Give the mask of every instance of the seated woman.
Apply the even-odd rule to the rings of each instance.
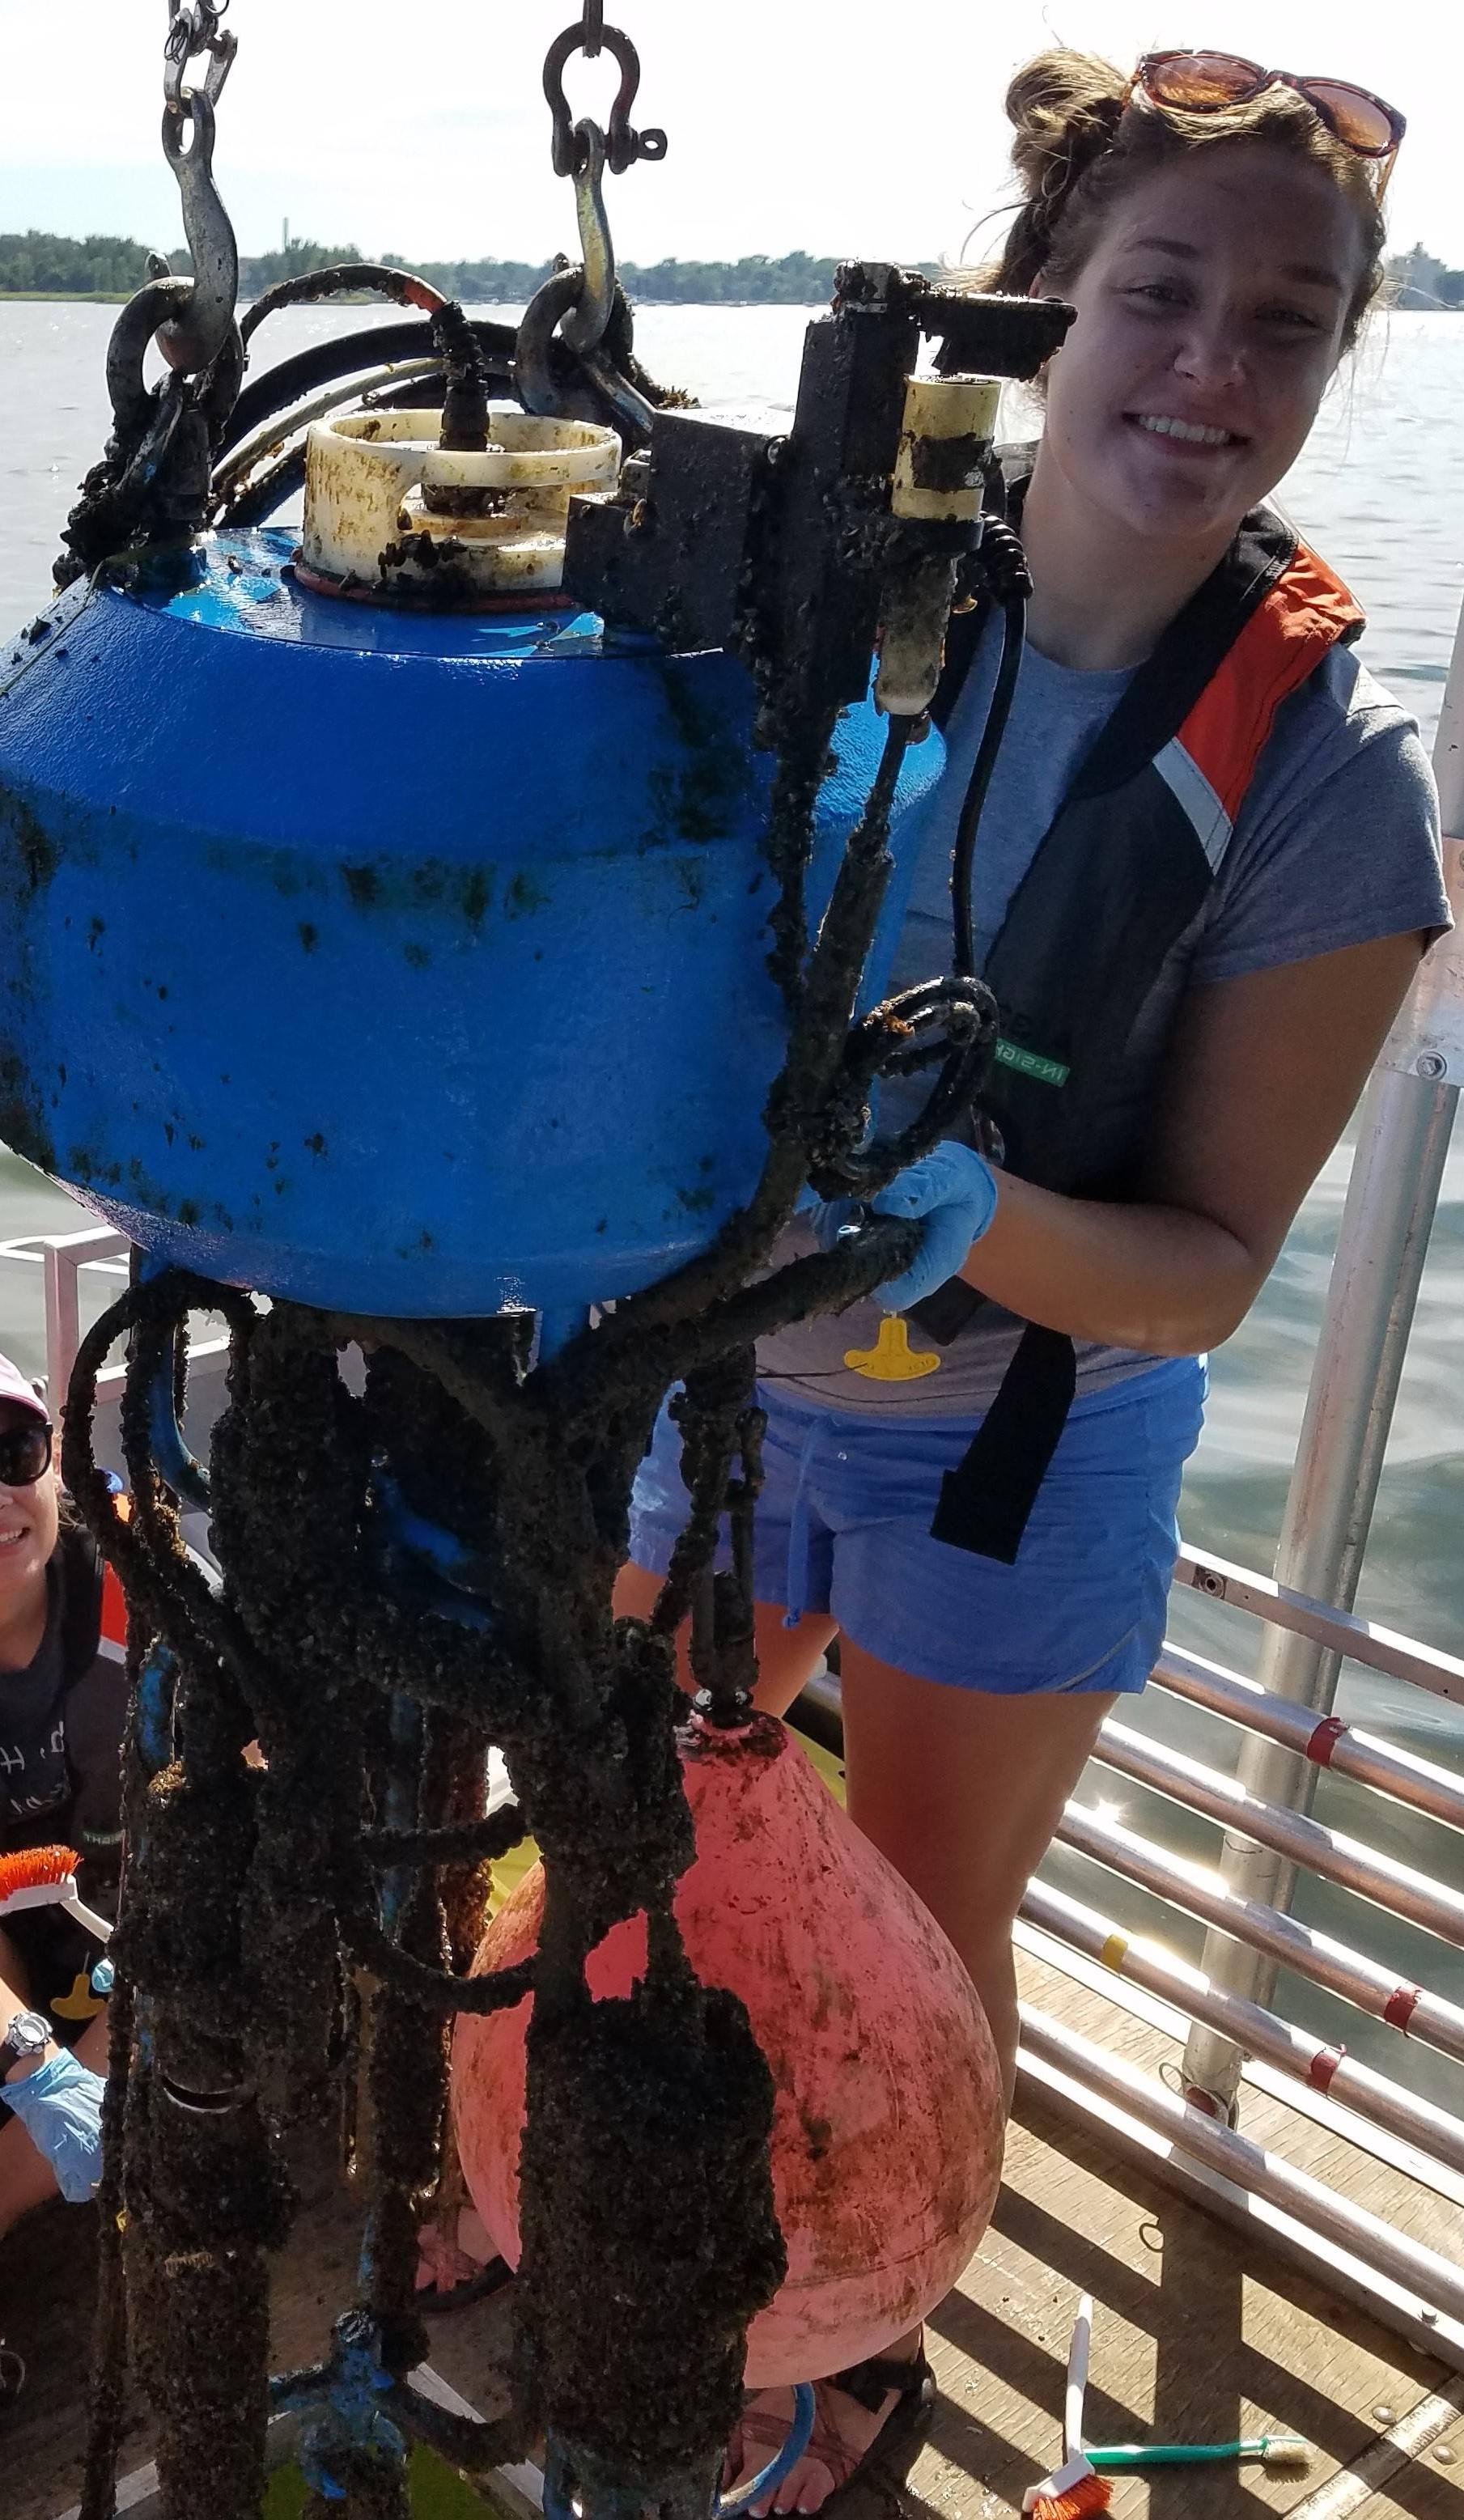
[[[84,1857],[84,1894],[93,1905],[110,1907],[120,1854],[119,1771],[127,1688],[122,1663],[99,1653],[103,1577],[97,1552],[60,1492],[47,1409],[20,1369],[0,1355],[0,1859],[42,1845],[69,1844]],[[59,2192],[73,2203],[89,2199],[101,2170],[100,2107],[107,2048],[105,1990],[110,1981],[97,1942],[59,1905],[5,1910],[0,1899],[0,2239],[23,2213]]]

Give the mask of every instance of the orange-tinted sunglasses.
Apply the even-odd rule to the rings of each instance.
[[[1251,101],[1272,85],[1285,84],[1303,95],[1334,137],[1357,156],[1378,165],[1377,195],[1382,198],[1406,128],[1404,115],[1384,100],[1349,82],[1269,69],[1250,60],[1220,52],[1177,51],[1148,54],[1140,60],[1125,93],[1125,102],[1137,92],[1152,105],[1192,113],[1219,112]]]

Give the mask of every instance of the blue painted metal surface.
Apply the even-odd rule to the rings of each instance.
[[[761,1103],[784,1052],[784,1017],[764,962],[774,888],[762,855],[771,764],[752,748],[750,680],[722,653],[674,656],[606,634],[593,615],[424,616],[309,595],[292,580],[288,534],[219,536],[196,584],[179,593],[104,590],[68,608],[0,683],[0,1134],[161,1260],[306,1302],[385,1315],[478,1315],[516,1301],[558,1310],[633,1291],[703,1247],[753,1187],[762,1154]],[[822,808],[811,897],[818,907],[872,778],[884,728],[870,708],[846,715]],[[908,839],[943,758],[938,737],[909,754],[898,818]]]

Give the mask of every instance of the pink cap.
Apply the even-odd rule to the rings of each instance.
[[[49,1414],[45,1403],[37,1394],[32,1382],[8,1357],[0,1353],[0,1402],[12,1402],[25,1409],[43,1423],[48,1421]]]

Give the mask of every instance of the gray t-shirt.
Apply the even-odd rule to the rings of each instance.
[[[1222,871],[1200,913],[1169,954],[1135,1027],[1134,1044],[1161,1058],[1176,1006],[1184,991],[1410,930],[1440,930],[1450,923],[1440,860],[1437,793],[1417,730],[1348,649],[1336,649],[1304,688],[1283,705],[1239,816]],[[1014,892],[1099,731],[1132,678],[1128,671],[1082,672],[1058,665],[1029,647],[979,834],[974,887],[979,960],[989,952]],[[989,1303],[945,1350],[909,1326],[912,1349],[940,1358],[939,1369],[908,1381],[872,1380],[845,1366],[845,1355],[874,1350],[882,1317],[872,1302],[767,1338],[758,1349],[760,1372],[803,1401],[881,1418],[964,1418],[984,1412],[994,1396],[1021,1331],[1012,1315]],[[994,619],[950,717],[947,769],[911,836],[914,868],[895,946],[891,988],[901,987],[950,967],[949,874],[956,825],[994,682],[1000,638]],[[1153,1367],[1154,1356],[1093,1343],[1077,1343],[1078,1397]],[[918,1106],[918,1097],[885,1086],[881,1127],[896,1126]],[[787,1255],[813,1247],[809,1230],[800,1221],[783,1246]]]

